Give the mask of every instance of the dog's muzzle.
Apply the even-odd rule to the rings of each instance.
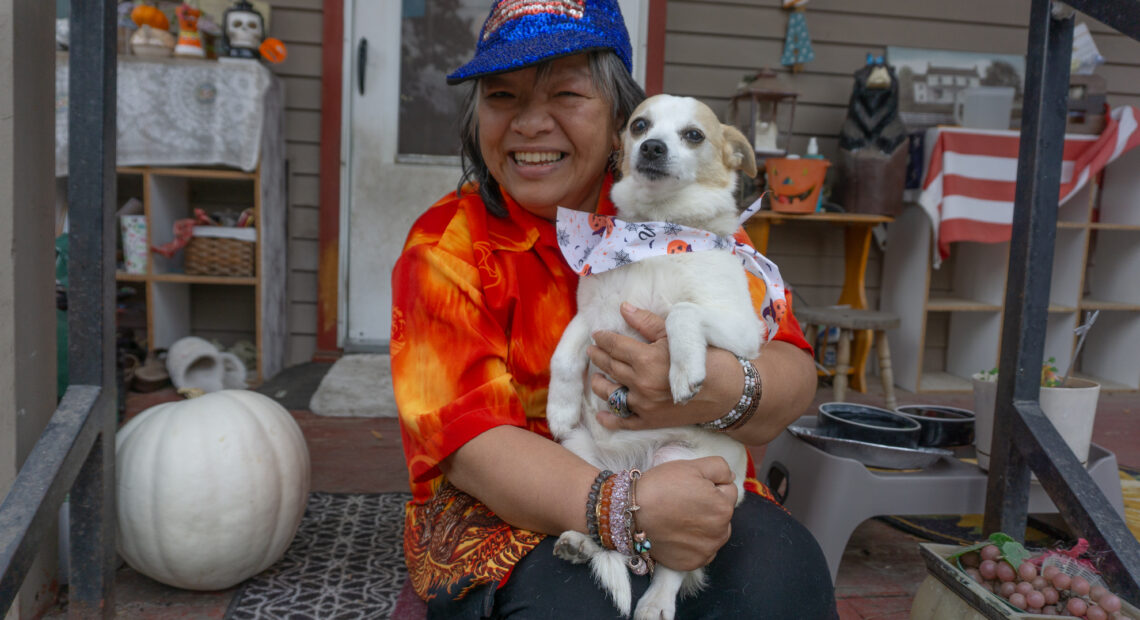
[[[659,179],[668,175],[668,147],[663,141],[656,139],[646,139],[639,147],[636,168],[638,173],[651,180]]]

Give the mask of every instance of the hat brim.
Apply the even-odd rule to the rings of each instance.
[[[596,35],[584,35],[579,31],[549,33],[544,39],[543,51],[536,51],[532,43],[526,40],[500,41],[491,49],[485,49],[469,62],[447,76],[447,84],[453,85],[474,79],[514,71],[559,58],[600,50],[618,51],[613,49],[612,42]]]

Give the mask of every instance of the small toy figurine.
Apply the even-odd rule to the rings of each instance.
[[[174,51],[174,56],[196,58],[205,58],[206,54],[201,42],[201,35],[198,29],[198,20],[201,15],[201,11],[187,3],[184,3],[177,8],[175,12],[179,25],[179,30],[177,44]]]
[[[265,36],[264,20],[261,14],[246,0],[239,0],[233,7],[225,11],[223,21],[224,55],[233,58],[260,59],[259,48]]]
[[[783,0],[782,7],[791,11],[785,41],[785,45],[780,64],[792,67],[792,72],[796,73],[802,70],[802,65],[813,60],[815,56],[810,36],[808,32],[805,13],[808,0]]]

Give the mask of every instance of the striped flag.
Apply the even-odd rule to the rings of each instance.
[[[935,240],[934,267],[949,255],[950,244],[959,240],[991,243],[1009,241],[1011,234],[1019,143],[1019,133],[1015,131],[994,131],[956,128],[935,128],[927,132],[927,144],[931,144],[925,179],[918,202],[931,218]],[[1063,204],[1106,166],[1126,151],[1140,144],[1137,109],[1126,105],[1111,111],[1104,131],[1099,135],[1067,135],[1064,142],[1059,204]]]

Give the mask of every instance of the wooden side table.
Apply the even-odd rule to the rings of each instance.
[[[766,255],[771,226],[794,222],[822,223],[843,227],[845,232],[845,275],[843,287],[836,304],[847,305],[854,309],[866,309],[868,305],[865,290],[865,273],[872,236],[872,229],[879,224],[892,222],[894,218],[884,215],[849,213],[823,213],[797,214],[779,213],[769,210],[761,210],[745,223],[745,228],[758,251]],[[859,392],[865,392],[867,388],[865,376],[866,364],[872,343],[873,331],[861,330],[855,333],[852,345],[852,361],[850,373],[850,388]]]

